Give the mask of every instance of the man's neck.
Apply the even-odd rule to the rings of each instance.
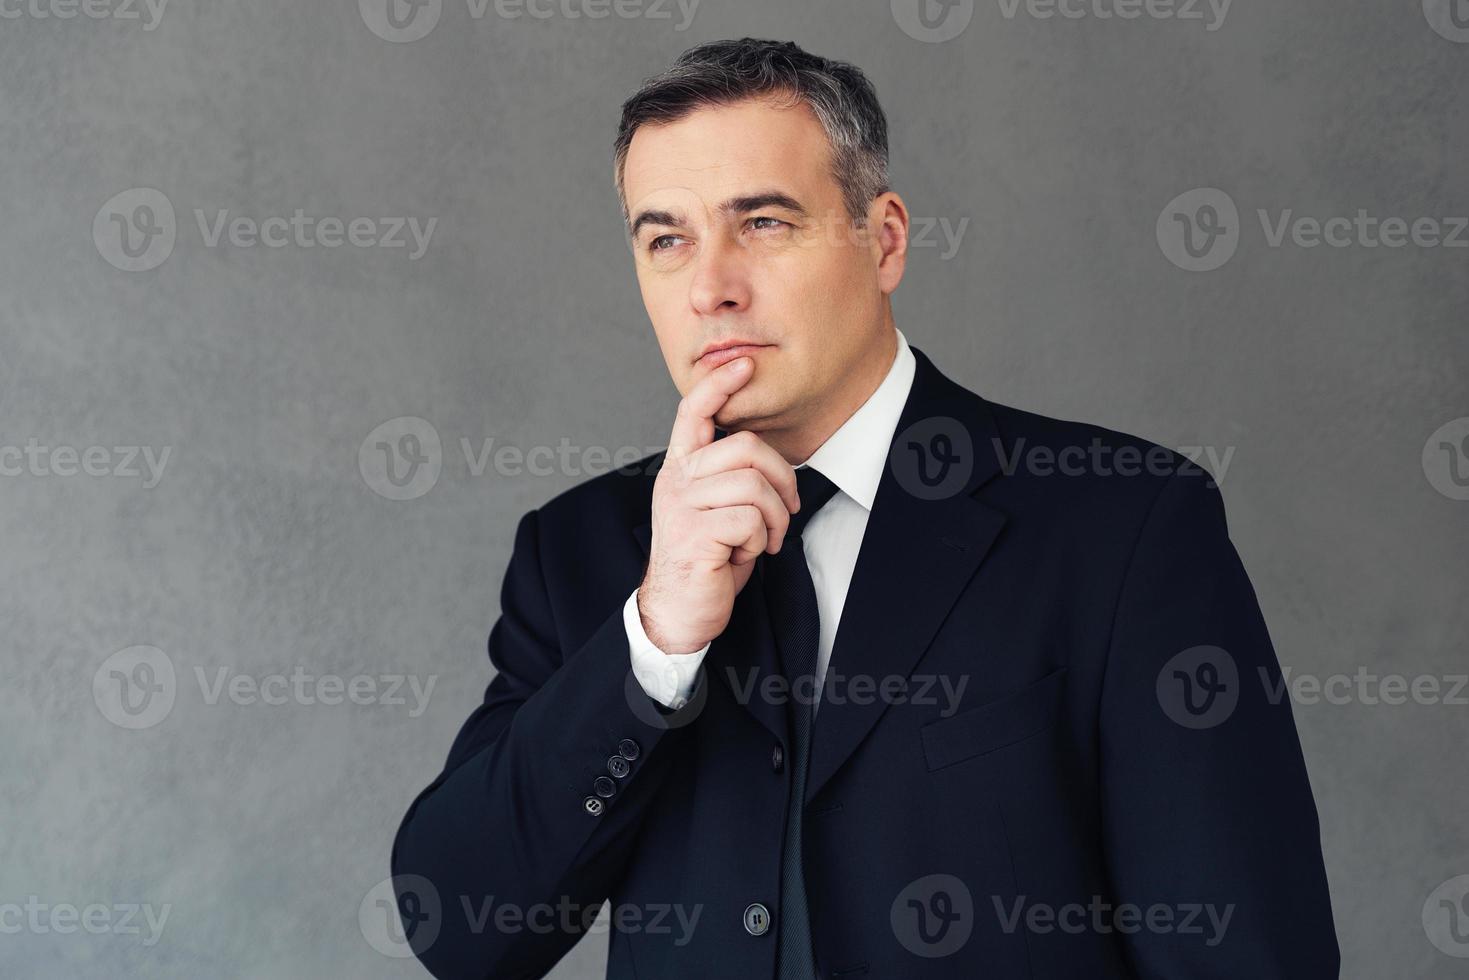
[[[864,360],[836,397],[819,406],[817,412],[797,427],[761,431],[759,436],[795,466],[805,461],[841,427],[876,391],[891,369],[897,354],[898,343],[896,330],[891,328],[885,333],[880,349]]]

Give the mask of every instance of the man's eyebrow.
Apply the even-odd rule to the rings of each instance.
[[[805,217],[807,210],[794,198],[783,192],[771,190],[730,198],[718,206],[717,211],[725,215],[736,215],[771,207],[779,208]],[[684,223],[683,215],[678,212],[663,210],[644,210],[637,215],[631,225],[630,235],[635,238],[643,225],[677,226]]]

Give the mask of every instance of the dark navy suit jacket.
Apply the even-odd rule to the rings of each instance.
[[[1228,535],[1219,491],[1206,473],[1173,452],[1127,435],[992,404],[947,379],[916,349],[917,371],[878,491],[844,607],[814,733],[804,826],[804,862],[814,943],[823,977],[1290,979],[1336,978],[1339,962],[1313,798],[1275,655],[1250,583]],[[738,597],[730,626],[713,643],[692,701],[678,713],[659,710],[632,676],[621,611],[646,562],[653,466],[590,479],[521,519],[487,651],[496,674],[452,745],[444,768],[410,805],[392,847],[391,870],[414,952],[436,977],[540,977],[575,943],[604,899],[614,906],[607,976],[621,980],[690,977],[744,979],[773,977],[779,924],[782,832],[791,788],[785,699],[762,679],[781,673],[758,574]]]

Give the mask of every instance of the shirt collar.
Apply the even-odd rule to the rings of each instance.
[[[838,489],[870,511],[887,459],[891,442],[912,384],[915,372],[915,359],[901,330],[897,330],[897,350],[893,363],[884,379],[868,399],[800,466],[811,466],[832,481]]]

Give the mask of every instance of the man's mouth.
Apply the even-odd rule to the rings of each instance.
[[[751,356],[762,350],[771,349],[776,345],[756,343],[742,339],[732,339],[714,342],[706,346],[701,352],[695,363],[711,370],[740,357]]]

